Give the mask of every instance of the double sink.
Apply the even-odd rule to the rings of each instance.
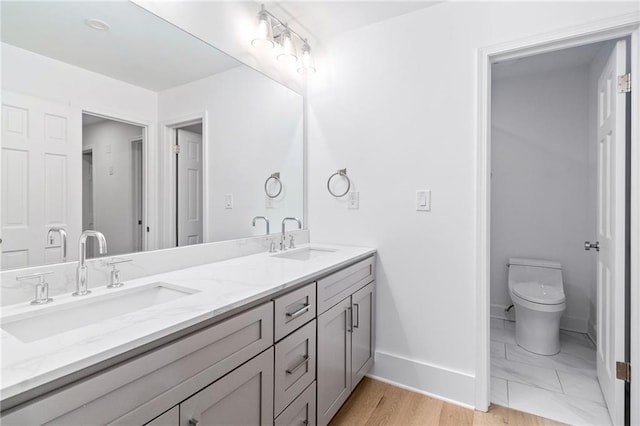
[[[71,302],[51,305],[9,316],[0,318],[0,328],[24,343],[30,343],[36,341],[134,312],[139,310],[174,301],[178,299],[198,292],[198,290],[188,288],[164,282],[156,282],[139,286],[117,290],[110,293],[82,298]],[[309,261],[336,251],[329,249],[310,247],[305,247],[275,254],[269,257],[301,261]]]

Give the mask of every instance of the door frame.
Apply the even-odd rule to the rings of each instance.
[[[176,142],[176,129],[200,122],[202,123],[202,154],[203,158],[202,191],[203,237],[203,243],[207,242],[209,200],[208,181],[209,152],[208,141],[208,111],[204,110],[169,119],[161,123],[161,163],[165,172],[160,175],[162,191],[161,215],[160,219],[161,227],[161,242],[162,248],[176,247],[175,233],[176,217],[176,212],[174,199],[176,192],[176,165],[173,156],[173,146]]]
[[[524,57],[604,41],[630,37],[632,81],[631,104],[631,117],[638,117],[640,113],[640,53],[640,15],[636,12],[584,25],[478,49],[477,54],[477,99],[476,194],[476,366],[475,406],[477,410],[487,411],[490,404],[490,346],[489,342],[490,314],[490,228],[491,112],[491,65],[497,61]],[[640,282],[640,199],[640,135],[640,124],[637,118],[631,124],[631,196],[631,218],[630,229],[626,232],[631,232],[631,284]],[[632,367],[631,395],[640,395],[640,338],[634,336],[640,336],[640,287],[631,285],[631,315],[630,319],[631,335],[631,359]],[[631,398],[631,424],[640,423],[640,398]]]

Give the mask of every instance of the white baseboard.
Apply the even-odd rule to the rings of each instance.
[[[560,321],[560,328],[564,330],[582,333],[589,333],[589,327],[587,319],[563,316]],[[515,321],[515,307],[510,310],[509,313],[504,312],[507,307],[506,305],[491,304],[490,314],[492,318],[505,319],[511,321]]]
[[[464,407],[473,409],[475,401],[475,377],[469,374],[405,358],[397,355],[376,351],[374,367],[368,376],[381,381],[412,391]]]

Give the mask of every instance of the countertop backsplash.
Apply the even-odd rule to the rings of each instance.
[[[131,262],[119,264],[120,277],[123,282],[151,275],[200,265],[258,253],[268,250],[271,241],[279,242],[280,234],[272,234],[268,236],[262,236],[188,246],[113,256],[106,256],[87,260],[89,289],[107,285],[111,268],[104,263],[109,259],[116,257],[120,259],[131,259]],[[22,282],[17,281],[16,277],[40,272],[51,271],[52,275],[47,276],[50,297],[75,291],[77,261],[4,271],[0,272],[0,306],[6,306],[29,301],[34,298],[36,281]],[[297,244],[309,243],[310,239],[309,229],[308,230],[287,231],[287,235],[294,235]]]

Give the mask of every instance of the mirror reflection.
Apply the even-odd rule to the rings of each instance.
[[[77,260],[78,240],[82,230],[98,230],[106,236],[109,256],[266,234],[263,220],[253,225],[254,216],[268,217],[274,230],[285,216],[303,217],[303,97],[130,2],[1,2],[2,99],[2,194],[0,214],[2,225],[2,270]],[[99,255],[93,242],[87,245],[87,258]],[[279,181],[268,179],[278,173]]]

